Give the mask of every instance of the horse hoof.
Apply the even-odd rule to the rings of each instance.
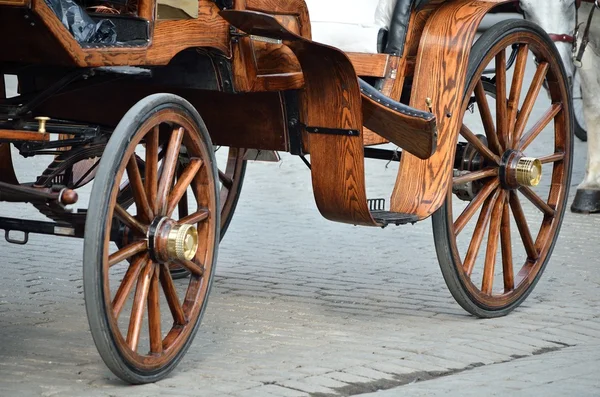
[[[575,213],[585,214],[596,213],[600,212],[600,190],[586,189],[578,189],[575,198],[571,207],[571,211]]]

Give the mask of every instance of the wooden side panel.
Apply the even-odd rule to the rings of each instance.
[[[433,156],[425,161],[407,153],[403,154],[396,184],[391,201],[391,210],[396,212],[413,213],[424,219],[428,217],[442,205],[447,196],[455,154],[455,147],[462,118],[460,107],[466,82],[466,72],[471,48],[478,27],[485,14],[495,6],[508,0],[456,0],[444,4],[435,10],[427,22],[421,38],[414,78],[410,106],[427,111],[426,98],[431,98],[433,111],[438,120],[438,147]]]
[[[88,67],[128,65],[165,65],[178,53],[188,48],[197,47],[207,47],[219,49],[226,54],[230,54],[229,43],[229,26],[218,14],[219,10],[215,3],[209,0],[199,0],[199,18],[192,20],[173,20],[157,21],[153,26],[153,37],[148,47],[141,47],[82,48],[49,7],[44,0],[33,0],[33,10],[41,18],[46,29],[43,34],[38,34],[34,37],[54,37],[60,44],[60,51],[66,53],[71,63],[81,67]],[[66,64],[61,59],[55,60],[51,57],[46,57],[39,62],[50,64]],[[31,50],[30,57],[34,54]]]
[[[244,0],[239,3],[246,3],[242,8],[238,8],[236,4],[235,9],[239,10],[243,9],[268,13],[272,15],[293,15],[298,17],[298,22],[300,35],[306,39],[312,39],[310,21],[308,8],[304,0],[287,0],[283,1],[279,0]]]
[[[312,133],[308,138],[308,144],[311,157],[311,170],[314,194],[317,206],[324,217],[333,221],[369,226],[376,225],[368,209],[365,183],[362,126],[361,96],[357,78],[351,63],[343,53],[311,42],[299,41],[287,44],[293,49],[301,63],[305,79],[305,88],[302,92],[304,123],[309,126],[338,129],[353,129],[362,132],[357,136],[344,136]]]

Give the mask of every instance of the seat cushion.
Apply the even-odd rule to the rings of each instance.
[[[313,40],[318,42],[336,47],[347,52],[377,53],[377,42],[379,30],[383,27],[388,28],[396,0],[306,0],[309,11],[311,21]]]

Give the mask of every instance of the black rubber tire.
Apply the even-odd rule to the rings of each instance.
[[[552,253],[557,238],[555,238],[550,247],[544,263],[528,289],[521,297],[508,305],[498,308],[493,308],[482,305],[473,297],[465,286],[465,282],[459,273],[461,265],[455,262],[451,246],[454,237],[449,225],[449,209],[452,205],[452,200],[447,200],[442,207],[432,215],[432,219],[434,239],[439,264],[445,281],[452,295],[460,306],[472,315],[482,318],[493,318],[507,315],[524,301],[532,291],[542,275]],[[546,43],[548,47],[559,60],[560,56],[553,43],[546,33],[536,25],[530,22],[522,20],[506,20],[495,25],[484,33],[473,46],[469,60],[466,88],[476,78],[475,73],[490,49],[507,35],[522,32],[531,32],[541,37]],[[556,236],[558,235],[568,200],[565,199],[563,206],[560,210],[560,217]],[[566,73],[563,66],[560,62],[561,70],[566,82]],[[570,171],[567,180],[567,190],[570,185]],[[569,164],[568,169],[572,170],[572,164]],[[571,120],[575,119],[571,113]]]
[[[167,376],[178,364],[191,344],[200,324],[207,305],[217,259],[219,239],[215,239],[213,261],[208,279],[207,293],[197,319],[187,340],[172,360],[157,370],[147,372],[131,367],[118,348],[109,324],[105,299],[102,264],[104,249],[105,223],[109,210],[111,193],[118,168],[133,136],[136,134],[138,127],[154,113],[161,109],[174,107],[186,113],[195,121],[212,158],[212,163],[203,165],[211,167],[214,178],[218,181],[218,173],[210,136],[202,119],[193,106],[181,97],[169,94],[154,94],[141,100],[128,111],[116,128],[111,137],[102,156],[93,185],[85,229],[83,264],[83,277],[85,304],[90,329],[96,346],[105,363],[116,376],[131,384],[141,384],[155,382]],[[217,210],[214,234],[217,235],[220,221],[220,214]],[[215,195],[218,209],[218,184],[215,184]]]

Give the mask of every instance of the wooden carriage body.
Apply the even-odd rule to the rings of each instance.
[[[281,2],[270,0],[223,1],[199,0],[197,18],[181,20],[158,20],[155,0],[140,0],[137,5],[138,15],[128,21],[133,27],[122,29],[131,36],[116,45],[78,43],[44,0],[27,1],[1,0],[0,24],[3,36],[13,38],[0,41],[0,58],[6,73],[31,66],[19,74],[21,93],[39,92],[55,83],[70,69],[84,69],[106,77],[95,77],[102,84],[89,84],[85,81],[74,82],[35,108],[34,115],[115,126],[126,110],[141,98],[154,92],[172,92],[189,100],[200,111],[216,145],[311,154],[313,182],[319,210],[329,219],[356,224],[383,226],[388,218],[398,223],[414,222],[429,217],[443,202],[453,163],[453,150],[449,150],[457,135],[459,99],[453,93],[463,90],[469,51],[479,24],[486,13],[507,0],[411,1],[402,0],[396,5],[387,47],[382,54],[344,53],[334,48],[312,42],[309,9],[303,0]],[[390,141],[406,150],[391,201],[391,209],[377,220],[370,214],[364,190],[363,147]],[[265,31],[262,36],[242,29],[260,20],[270,14],[291,35],[285,37]],[[354,82],[358,76],[379,81],[380,98]],[[136,67],[151,71],[152,77],[129,76],[119,73],[119,67]],[[332,134],[310,133],[305,127],[328,131]],[[147,28],[147,37],[140,37],[140,24]],[[343,136],[348,131],[358,131],[357,136]],[[410,107],[399,103],[402,95]],[[389,98],[396,98],[398,103],[389,103]]]

